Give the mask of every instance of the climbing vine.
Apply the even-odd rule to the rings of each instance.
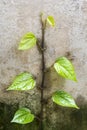
[[[31,32],[26,33],[22,38],[20,41],[18,48],[18,50],[22,50],[26,51],[26,50],[30,49],[36,45],[37,45],[39,50],[40,50],[40,55],[41,53],[42,58],[41,62],[42,66],[41,70],[42,76],[40,88],[41,98],[41,105],[40,120],[39,118],[40,124],[40,130],[43,130],[43,115],[44,97],[44,91],[45,87],[44,86],[45,78],[45,74],[47,67],[46,69],[45,62],[45,41],[44,43],[45,37],[45,33],[46,29],[48,26],[49,25],[53,27],[55,26],[55,21],[53,16],[47,16],[47,18],[43,19],[44,15],[42,12],[40,16],[41,22],[41,26],[42,34],[41,43],[38,42],[38,40],[35,35]],[[35,79],[32,74],[31,74],[27,72],[24,72],[16,76],[13,82],[13,83],[6,89],[10,91],[11,90],[23,91],[27,90],[27,91],[32,89],[36,86],[36,82]],[[58,74],[59,75],[67,79],[68,79],[72,80],[76,82],[77,81],[76,76],[73,65],[72,64],[66,57],[58,57],[55,62],[54,61],[53,67]],[[70,107],[74,108],[79,109],[79,108],[76,104],[72,96],[66,92],[62,90],[60,90],[53,93],[52,96],[51,100],[55,103],[61,106],[66,107]],[[36,118],[36,117],[29,109],[24,107],[25,108],[19,108],[21,109],[17,110],[11,122],[13,122],[21,124],[25,124],[33,122],[34,118]]]

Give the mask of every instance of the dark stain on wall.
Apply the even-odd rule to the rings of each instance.
[[[79,104],[80,107],[80,109],[79,110],[70,108],[67,108],[61,107],[53,103],[53,104],[48,103],[48,105],[46,107],[45,116],[46,114],[44,121],[44,130],[87,130],[87,105],[85,100],[83,100],[83,99],[84,98],[80,96],[77,98],[78,104],[82,99],[83,101],[84,102],[82,105]],[[3,104],[5,103],[0,103],[0,130],[38,130],[39,128],[39,123],[37,119],[35,119],[35,121],[29,124],[25,125],[21,125],[14,123],[10,123],[10,122],[12,119],[15,112],[18,108],[19,107],[18,104],[11,105]],[[53,118],[54,120],[51,119]]]

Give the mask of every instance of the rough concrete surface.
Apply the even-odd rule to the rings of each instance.
[[[76,110],[63,108],[59,107],[52,103],[52,100],[48,101],[48,104],[44,108],[44,116],[48,123],[49,124],[45,124],[45,130],[83,130],[87,130],[87,109],[86,111],[87,105],[87,48],[87,0],[26,0],[0,0],[0,102],[5,104],[10,105],[18,104],[19,107],[24,106],[28,106],[37,115],[40,111],[40,92],[37,88],[40,86],[41,78],[41,57],[38,51],[36,46],[28,51],[18,51],[17,47],[21,37],[27,32],[33,32],[37,38],[41,39],[41,30],[40,17],[40,12],[44,12],[47,15],[53,15],[55,19],[56,23],[56,28],[47,28],[45,35],[45,44],[47,49],[45,53],[46,68],[50,67],[59,56],[67,56],[72,62],[74,64],[77,75],[78,82],[76,83],[62,78],[57,75],[53,68],[48,72],[46,74],[46,79],[45,84],[46,88],[44,92],[45,98],[49,98],[54,91],[61,89],[65,90],[71,94],[76,99],[77,103],[81,108],[80,110]],[[25,72],[23,71],[27,71],[31,73],[35,76],[37,81],[37,85],[35,89],[31,91],[27,92],[12,92],[14,91],[7,92],[6,89],[11,83],[14,77],[21,72]],[[35,130],[38,128],[36,127],[33,126],[33,130]],[[6,130],[11,129],[9,128],[6,127]],[[78,121],[80,118],[80,122]]]

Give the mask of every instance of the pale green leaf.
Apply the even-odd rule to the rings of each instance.
[[[53,94],[52,98],[53,102],[54,102],[59,105],[61,106],[74,108],[80,109],[79,108],[76,104],[74,100],[71,95],[63,91],[57,91]]]
[[[74,80],[72,81],[77,81],[76,76],[73,65],[71,63],[66,57],[61,57],[59,58],[58,58],[54,64],[54,67],[58,74],[67,79]]]
[[[25,124],[30,123],[34,120],[34,116],[29,109],[25,108],[19,108],[21,109],[17,110],[14,116],[14,117],[11,122],[17,123],[20,124]]]
[[[23,73],[22,73],[16,76],[16,77],[13,82],[11,86],[8,86],[10,87],[6,90],[30,90],[34,88],[36,83],[36,82],[33,77],[30,73],[25,72]]]
[[[30,32],[30,33],[25,34],[21,40],[19,44],[19,45],[18,49],[21,50],[26,50],[31,48],[35,45],[37,40],[34,34]]]
[[[50,23],[48,24],[54,27],[55,25],[55,21],[53,16],[48,16],[47,19],[47,23]]]

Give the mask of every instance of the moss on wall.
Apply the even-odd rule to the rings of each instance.
[[[52,111],[49,110],[48,113],[48,115],[44,121],[44,130],[87,130],[87,105],[83,106],[78,110],[65,108],[58,107],[55,105],[54,107],[55,112],[54,112],[53,111],[53,115],[51,115],[52,114]],[[10,123],[11,120],[15,112],[18,108],[18,104],[11,105],[7,105],[2,103],[0,103],[0,130],[39,130],[39,122],[36,120],[32,123],[25,125],[21,125],[13,123]],[[54,114],[56,112],[57,115],[59,115],[58,117]],[[55,116],[55,121],[54,119],[53,121],[54,117]],[[50,115],[49,117],[49,113]],[[52,117],[51,117],[52,116],[54,116]]]

